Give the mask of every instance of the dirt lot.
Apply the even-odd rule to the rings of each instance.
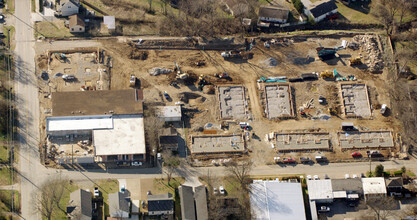
[[[374,74],[349,66],[349,58],[361,55],[361,50],[346,49],[338,52],[339,57],[325,62],[319,60],[315,48],[320,46],[327,47],[340,46],[342,39],[350,42],[351,38],[307,38],[303,37],[281,39],[269,48],[265,48],[262,41],[258,40],[252,51],[253,58],[245,60],[238,59],[224,60],[219,51],[177,50],[141,50],[135,49],[126,43],[109,40],[100,41],[104,50],[112,57],[113,64],[110,80],[110,89],[121,89],[129,87],[129,77],[132,73],[139,78],[141,87],[144,91],[145,102],[162,102],[168,105],[172,105],[176,102],[181,101],[185,102],[184,111],[184,117],[188,128],[186,134],[201,134],[200,130],[207,122],[220,125],[218,100],[215,95],[202,93],[198,87],[197,82],[200,75],[204,76],[207,81],[215,85],[237,84],[245,86],[248,104],[249,116],[247,121],[252,126],[255,139],[248,141],[248,147],[256,163],[270,163],[273,157],[273,152],[269,145],[263,141],[266,134],[276,131],[312,130],[329,132],[334,153],[324,153],[332,159],[350,158],[350,152],[341,152],[337,142],[336,132],[340,130],[341,123],[346,121],[352,122],[359,128],[365,130],[392,130],[399,133],[400,128],[399,123],[389,115],[385,117],[380,115],[378,107],[385,103],[389,104],[389,97],[386,83],[387,73]],[[329,106],[341,106],[341,101],[338,92],[341,82],[328,81],[321,79],[314,81],[290,83],[295,104],[296,118],[285,120],[268,120],[265,116],[256,81],[262,77],[276,77],[280,76],[297,77],[302,73],[320,72],[327,70],[333,71],[335,67],[342,76],[354,75],[360,83],[364,83],[369,87],[370,104],[374,107],[372,120],[356,119],[345,119],[342,115],[334,116],[326,120],[313,120],[314,116],[322,114],[330,115],[327,110]],[[149,74],[149,70],[156,67],[175,69],[174,61],[178,64],[182,71],[188,73],[192,79],[187,85],[179,84],[177,88],[168,84],[175,78],[176,72],[154,76]],[[308,112],[312,117],[300,117],[298,109],[312,99],[314,107]],[[214,73],[228,72],[233,81],[216,79]],[[228,132],[232,133],[241,131],[235,122],[230,124]],[[318,99],[321,94],[328,100],[328,105],[319,105]],[[167,92],[172,99],[168,101],[162,95],[163,90]],[[295,157],[304,153],[289,153]],[[218,135],[226,131],[218,130]],[[317,154],[313,151],[311,155]]]

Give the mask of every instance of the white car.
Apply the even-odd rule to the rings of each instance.
[[[133,166],[142,166],[142,162],[134,161],[130,164]]]
[[[307,180],[312,180],[312,179],[311,175],[308,175],[306,176]]]
[[[315,175],[313,176],[314,180],[319,180],[319,179],[318,175]]]
[[[219,189],[221,195],[224,195],[225,194],[225,190],[223,186],[220,186]]]
[[[100,195],[100,193],[98,187],[95,187],[94,190],[94,197],[99,197]]]
[[[330,207],[325,206],[321,206],[319,210],[317,211],[322,212],[330,212]]]
[[[349,174],[345,174],[345,179],[350,179],[350,178]]]
[[[358,179],[358,175],[354,174],[353,173],[352,178],[356,179],[357,177]]]

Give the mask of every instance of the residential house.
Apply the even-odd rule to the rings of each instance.
[[[337,14],[337,6],[334,1],[335,0],[322,0],[310,4],[308,5],[303,5],[305,6],[304,10],[304,14],[305,14],[310,17],[311,16],[314,20],[315,22],[319,22],[323,20],[327,17],[332,15]]]
[[[180,122],[182,117],[182,115],[181,106],[177,105],[178,106],[164,106],[158,107],[157,114],[158,117],[162,119],[166,122]]]
[[[385,181],[383,177],[374,177],[372,178],[363,178],[361,179],[363,186],[363,188],[365,200],[367,200],[371,198],[376,198],[385,197],[387,193],[387,189],[385,183]]]
[[[175,130],[176,129],[171,127],[169,128],[164,128],[162,131],[162,132],[159,137],[159,144],[160,148],[164,150],[177,151],[178,149],[178,138],[177,131]]]
[[[69,203],[67,207],[67,211],[68,217],[71,219],[84,220],[91,220],[92,216],[92,196],[91,192],[82,189],[78,189],[70,194],[70,199]]]
[[[57,14],[58,14],[65,17],[79,13],[79,6],[80,8],[79,0],[59,0],[59,1],[57,4]]]
[[[388,193],[392,196],[397,196],[401,195],[401,193],[403,189],[403,178],[401,177],[393,177],[391,178],[385,179],[385,181],[387,189],[387,193]]]
[[[103,90],[89,91],[55,92],[52,93],[52,117],[47,117],[46,122],[46,131],[50,140],[68,139],[82,136],[86,139],[92,140],[93,147],[91,150],[96,161],[104,162],[133,161],[145,161],[146,155],[143,114],[143,90],[129,89],[127,90]]]
[[[202,185],[196,187],[185,185],[181,185],[179,188],[179,194],[180,198],[181,208],[182,219],[189,220],[208,220],[207,194],[206,186]]]
[[[128,197],[128,193],[117,192],[108,195],[108,200],[110,217],[114,218],[123,219],[128,219],[129,217],[130,203],[130,198]]]
[[[250,184],[250,195],[249,193],[252,219],[273,220],[277,219],[296,220],[301,220],[306,219],[306,215],[305,211],[304,202],[301,184],[296,182],[263,181],[256,181],[255,179],[254,183]]]
[[[72,33],[84,33],[85,31],[85,23],[81,15],[75,14],[70,16],[69,17],[69,31]]]
[[[259,11],[258,20],[258,24],[259,22],[272,23],[286,23],[288,18],[289,13],[289,9],[279,5],[272,5],[270,6],[264,6],[260,7]]]
[[[148,215],[151,216],[162,216],[167,217],[171,216],[172,217],[174,213],[174,202],[173,195],[169,193],[164,193],[166,194],[152,195],[148,195],[147,197]]]

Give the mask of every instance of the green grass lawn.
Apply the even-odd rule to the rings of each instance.
[[[14,14],[15,8],[15,0],[6,0],[7,9],[6,12],[10,14]]]
[[[56,20],[52,22],[47,21],[37,22],[35,25],[35,37],[41,36],[48,37],[70,37],[74,36],[74,35],[70,33],[68,28],[65,27],[65,20]]]
[[[18,191],[14,190],[15,191],[9,190],[0,190],[0,212],[11,212],[12,210],[12,192],[13,194],[13,199],[14,197],[13,204],[13,211],[18,212],[20,212],[20,195]]]
[[[11,173],[9,168],[7,167],[1,167],[0,170],[0,185],[10,185],[14,184],[16,181],[16,174],[14,171],[14,173],[13,184],[12,182],[11,177]]]
[[[70,193],[73,192],[79,188],[77,185],[66,183],[65,185],[65,189],[62,197],[60,201],[59,200],[59,205],[58,205],[61,210],[59,210],[59,209],[54,213],[53,218],[54,219],[67,219],[66,217],[66,213],[64,212],[66,209],[67,204],[68,205],[70,198]]]
[[[7,147],[5,146],[1,146],[0,149],[0,163],[6,164],[9,163],[9,152]]]
[[[370,13],[369,10],[368,6],[365,5],[364,4],[362,8],[362,3],[359,1],[350,4],[349,6],[345,5],[339,1],[336,1],[336,6],[337,4],[339,14],[339,18],[337,19],[345,19],[352,23],[369,24],[373,24],[377,23],[377,22]]]

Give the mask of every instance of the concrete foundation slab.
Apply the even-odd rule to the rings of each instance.
[[[391,131],[368,131],[366,132],[341,132],[338,134],[340,145],[342,149],[349,149],[378,148],[390,148],[394,147],[393,137]]]
[[[243,153],[245,150],[245,143],[244,139],[242,135],[224,135],[220,136],[192,136],[191,139],[192,143],[191,144],[191,154],[200,154],[233,153]]]
[[[247,106],[245,92],[245,88],[242,86],[223,86],[218,88],[218,93],[220,112],[220,119],[244,119],[247,115]]]
[[[268,119],[273,119],[285,117],[294,117],[294,111],[292,105],[291,89],[289,85],[268,85],[264,87],[265,91],[266,107],[266,112]]]
[[[368,118],[372,116],[370,106],[367,86],[364,84],[341,84],[341,95],[344,108],[344,113],[346,117],[351,117]]]
[[[330,148],[329,133],[275,133],[276,143],[276,147],[279,151],[283,152],[296,151],[321,150],[329,150]]]

